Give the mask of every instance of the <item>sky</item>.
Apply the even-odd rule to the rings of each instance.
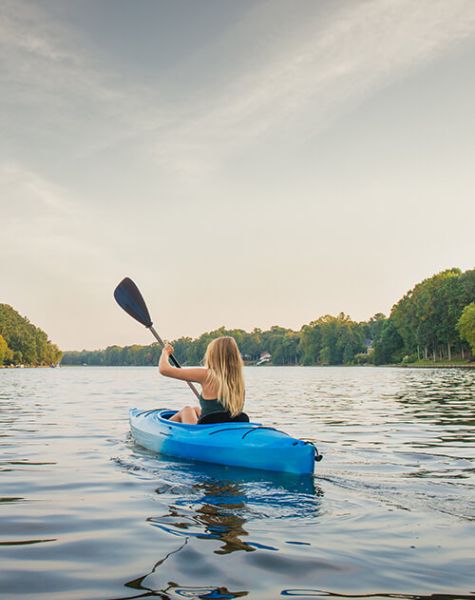
[[[125,275],[134,279],[144,295],[157,330],[163,338],[194,337],[221,326],[250,330],[278,325],[295,329],[325,314],[344,312],[356,320],[366,320],[379,311],[388,314],[393,304],[418,282],[446,268],[475,268],[475,3],[471,0],[273,0],[269,1],[229,0],[84,0],[80,2],[1,0],[0,11],[0,302],[12,305],[66,351],[154,341],[149,332],[123,312],[113,301],[113,289]]]

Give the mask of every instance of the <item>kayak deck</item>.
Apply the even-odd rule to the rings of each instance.
[[[313,473],[315,461],[321,457],[312,443],[294,438],[282,431],[256,423],[229,422],[223,423],[191,425],[182,423],[170,422],[169,418],[177,411],[165,409],[156,409],[144,411],[134,408],[129,414],[132,436],[139,445],[155,452],[175,457],[232,466],[305,474]]]

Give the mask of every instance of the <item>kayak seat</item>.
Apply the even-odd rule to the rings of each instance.
[[[234,417],[232,417],[228,412],[224,411],[222,412],[216,412],[206,415],[198,420],[198,424],[213,424],[217,423],[238,422],[249,422],[249,416],[245,413],[241,413]]]

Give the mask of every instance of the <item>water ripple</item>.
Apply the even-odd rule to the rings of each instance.
[[[256,419],[317,443],[325,458],[318,466],[316,478],[300,478],[161,458],[135,445],[129,434],[127,411],[132,404],[148,409],[158,405],[183,406],[191,401],[188,389],[179,382],[160,379],[153,368],[77,368],[0,371],[0,561],[0,587],[6,598],[31,597],[58,600],[129,598],[276,598],[286,596],[302,598],[399,598],[403,600],[469,600],[475,587],[473,565],[475,530],[475,372],[372,368],[296,368],[250,369],[246,370],[248,412]]]

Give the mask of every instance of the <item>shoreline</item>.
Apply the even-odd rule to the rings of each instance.
[[[415,364],[401,365],[386,365],[389,366],[393,366],[403,368],[427,369],[433,368],[448,369],[475,369],[475,363],[471,363],[473,364],[457,365],[444,364],[440,365],[435,364],[433,365],[419,365]]]

